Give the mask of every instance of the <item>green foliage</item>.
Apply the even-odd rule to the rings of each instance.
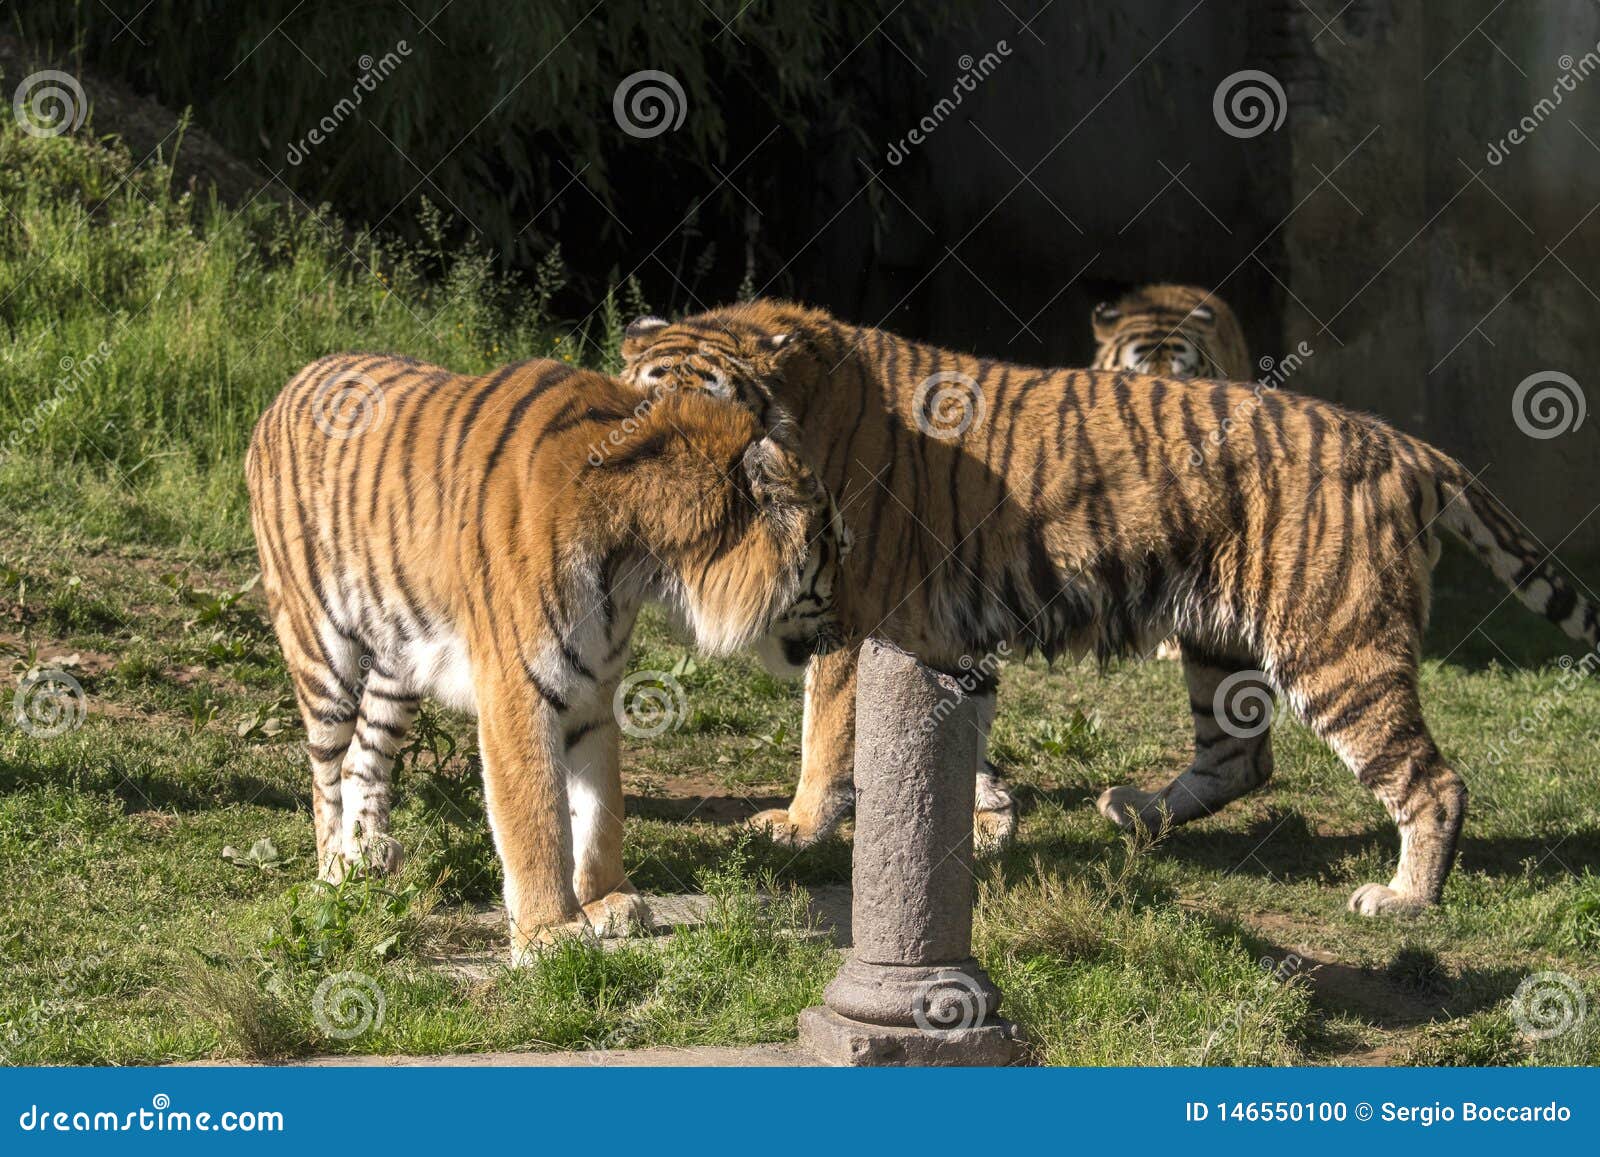
[[[176,108],[193,106],[206,130],[264,174],[275,173],[310,201],[330,200],[353,218],[420,233],[409,219],[422,195],[443,203],[497,253],[528,266],[559,236],[638,242],[627,230],[641,218],[678,222],[710,191],[704,211],[743,221],[746,195],[771,206],[793,172],[792,155],[823,137],[861,132],[858,109],[876,107],[869,99],[845,99],[850,89],[883,82],[885,68],[907,68],[899,52],[916,53],[931,32],[976,8],[971,2],[903,5],[887,0],[821,6],[769,0],[548,0],[532,5],[483,0],[302,5],[292,0],[157,0],[140,10],[135,38],[99,6],[79,0],[38,0],[19,29],[30,42],[81,55]],[[622,80],[644,69],[667,73],[682,90],[682,123],[667,135],[644,139],[624,133],[613,116],[613,96]],[[716,181],[738,162],[738,188]],[[586,263],[596,286],[609,266]],[[677,275],[690,281],[692,261],[678,261]],[[803,205],[810,191],[792,188],[790,201]]]
[[[365,349],[407,354],[473,373],[531,355],[587,359],[616,346],[620,336],[562,329],[545,310],[566,276],[559,251],[552,250],[538,267],[531,296],[494,268],[480,246],[451,243],[443,214],[424,206],[421,242],[414,248],[347,230],[329,213],[298,214],[261,199],[237,210],[169,193],[166,169],[153,161],[136,170],[124,145],[81,134],[34,138],[6,117],[0,119],[0,321],[0,500],[45,521],[147,543],[176,542],[212,549],[248,549],[242,458],[255,419],[300,365],[332,351]],[[62,632],[91,629],[105,616],[90,598],[64,589],[50,611]],[[200,620],[226,624],[241,593],[175,589]]]

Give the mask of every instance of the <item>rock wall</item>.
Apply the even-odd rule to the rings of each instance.
[[[1400,0],[1325,1],[1263,0],[1228,4],[1157,0],[1135,5],[1053,3],[1027,28],[1025,9],[993,5],[976,27],[934,50],[907,82],[901,133],[819,175],[845,198],[873,171],[866,193],[808,250],[806,283],[846,315],[1020,362],[1081,363],[1092,349],[1087,310],[1124,286],[1163,278],[1211,285],[1239,311],[1256,354],[1275,357],[1305,341],[1315,352],[1287,385],[1379,414],[1461,456],[1563,560],[1599,553],[1600,416],[1551,438],[1531,436],[1573,422],[1555,405],[1600,403],[1600,172],[1600,70],[1572,79],[1600,61],[1600,8],[1583,0],[1423,3]],[[1266,73],[1283,92],[1283,123],[1254,135],[1224,131],[1214,101],[1220,84],[1243,69]],[[1521,424],[1513,407],[1519,384],[1541,373],[1565,373],[1524,390]],[[1545,418],[1528,410],[1547,389]],[[879,258],[863,263],[875,231]],[[861,271],[842,282],[829,268]]]

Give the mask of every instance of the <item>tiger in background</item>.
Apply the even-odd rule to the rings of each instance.
[[[1130,291],[1112,303],[1103,302],[1095,307],[1092,317],[1096,349],[1091,368],[1184,378],[1206,378],[1240,382],[1250,382],[1256,375],[1243,332],[1231,307],[1208,291],[1196,287],[1156,283]]]
[[[1234,383],[1108,371],[1025,368],[940,349],[786,302],[755,300],[670,323],[654,317],[635,321],[624,340],[624,379],[643,389],[669,379],[731,397],[798,430],[802,452],[840,501],[858,544],[835,593],[846,635],[880,635],[945,670],[989,670],[977,657],[1014,643],[1039,654],[1132,655],[1174,632],[1181,638],[1200,758],[1157,793],[1121,788],[1102,806],[1123,824],[1151,829],[1204,817],[1255,786],[1270,763],[1251,758],[1275,689],[1382,803],[1401,831],[1401,858],[1392,880],[1358,887],[1348,905],[1362,915],[1413,913],[1440,900],[1466,810],[1466,784],[1443,760],[1421,714],[1417,675],[1438,528],[1458,534],[1525,603],[1592,648],[1600,639],[1596,612],[1548,564],[1546,554],[1459,462],[1378,420],[1316,399]],[[797,843],[817,839],[851,806],[854,652],[845,649],[810,663],[800,785],[790,808],[754,818]],[[979,818],[1015,816],[980,767]],[[993,685],[980,687],[984,727],[994,718]]]
[[[402,849],[389,834],[391,769],[424,694],[478,716],[487,813],[504,871],[513,963],[559,929],[619,933],[649,913],[623,872],[619,725],[613,703],[643,601],[662,599],[683,615],[702,649],[721,654],[775,634],[776,649],[799,661],[838,641],[830,594],[847,539],[830,496],[794,451],[767,437],[749,411],[698,392],[660,395],[648,406],[615,379],[536,359],[473,378],[406,358],[349,353],[305,366],[258,421],[246,459],[252,518],[269,608],[307,731],[321,878],[336,883],[357,863],[382,873],[397,870]]]
[[[1243,332],[1231,307],[1207,291],[1197,287],[1160,283],[1129,291],[1113,303],[1103,302],[1094,308],[1092,319],[1096,350],[1091,369],[1122,370],[1184,378],[1211,378],[1239,382],[1251,381],[1255,373]],[[1161,641],[1155,657],[1168,660],[1181,658],[1180,642],[1174,638]]]

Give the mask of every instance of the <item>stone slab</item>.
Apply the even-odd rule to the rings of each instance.
[[[602,1050],[533,1052],[505,1051],[469,1054],[366,1056],[327,1056],[306,1058],[271,1066],[239,1061],[210,1061],[188,1062],[171,1067],[318,1067],[343,1068],[390,1067],[726,1067],[821,1067],[821,1062],[794,1043],[773,1043],[744,1046],[653,1047],[635,1050]]]
[[[1029,1061],[1027,1046],[1012,1023],[1000,1020],[970,1028],[931,1030],[873,1025],[848,1019],[823,1005],[803,1010],[799,1018],[800,1044],[825,1064],[837,1067],[878,1066],[952,1066],[990,1067],[1024,1065]]]

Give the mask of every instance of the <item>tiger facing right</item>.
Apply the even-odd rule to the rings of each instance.
[[[1259,784],[1248,746],[1262,738],[1273,688],[1386,808],[1401,832],[1400,864],[1388,883],[1363,883],[1348,902],[1361,915],[1412,913],[1439,902],[1466,812],[1467,785],[1436,748],[1420,709],[1418,669],[1439,530],[1459,535],[1522,601],[1592,649],[1600,640],[1598,613],[1553,569],[1548,554],[1464,466],[1439,450],[1374,418],[1313,398],[1221,381],[1008,365],[847,323],[804,305],[757,300],[671,322],[647,317],[628,327],[623,378],[641,390],[671,381],[737,398],[758,415],[781,414],[855,526],[856,551],[841,573],[836,602],[847,637],[879,634],[936,667],[955,669],[1010,645],[1049,654],[1134,654],[1175,631],[1183,641],[1198,750],[1194,763],[1158,792],[1119,787],[1101,808],[1123,825],[1150,828],[1204,817]],[[800,784],[792,807],[765,822],[809,841],[838,821],[850,803],[853,665],[849,649],[811,663]],[[982,687],[981,729],[993,718],[993,687]],[[1236,765],[1215,758],[1216,750],[1240,750]]]

